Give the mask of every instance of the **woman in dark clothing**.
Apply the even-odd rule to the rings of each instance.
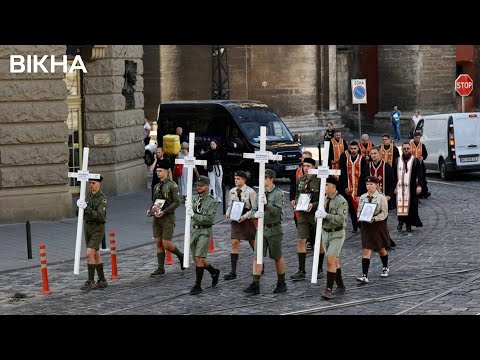
[[[222,188],[223,170],[220,161],[221,156],[220,151],[217,140],[212,139],[210,143],[210,148],[207,152],[197,158],[207,160],[207,166],[208,176],[210,180],[209,190],[212,195],[214,199],[221,203],[222,201]]]
[[[331,141],[331,140],[334,136],[334,130],[335,132],[334,126],[332,121],[329,121],[327,125],[328,128],[327,129],[325,132],[324,137],[324,142],[327,141]],[[321,151],[322,143],[320,143],[318,144],[319,154],[319,160],[321,163]]]

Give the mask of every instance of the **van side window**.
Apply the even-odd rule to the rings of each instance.
[[[415,131],[419,131],[423,133],[424,121],[424,119],[420,119],[415,129]]]

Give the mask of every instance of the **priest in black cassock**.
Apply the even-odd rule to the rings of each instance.
[[[378,191],[382,193],[386,196],[388,203],[388,209],[391,210],[395,208],[394,197],[394,192],[396,183],[395,181],[394,172],[390,164],[384,161],[381,156],[379,147],[372,147],[369,156],[371,160],[367,165],[362,168],[362,170],[359,181],[357,195],[360,196],[367,192],[365,178],[368,176],[374,176],[379,180]]]
[[[399,222],[397,228],[398,230],[402,230],[404,224],[406,224],[407,233],[412,231],[411,226],[422,227],[423,225],[419,217],[418,210],[418,196],[422,191],[422,186],[424,186],[423,170],[419,161],[411,152],[411,143],[404,143],[402,146],[402,156],[397,160],[396,172],[397,184],[395,190],[397,206],[397,216]]]

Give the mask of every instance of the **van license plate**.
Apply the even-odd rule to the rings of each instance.
[[[462,157],[461,159],[460,157],[460,162],[476,162],[478,161],[478,157]]]
[[[298,165],[286,165],[285,168],[285,170],[296,170],[298,167]]]

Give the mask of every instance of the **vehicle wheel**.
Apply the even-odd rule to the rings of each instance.
[[[440,159],[439,164],[440,176],[442,180],[450,180],[451,178],[451,174],[448,173],[446,167],[445,161],[442,159]]]
[[[144,158],[145,164],[148,166],[152,165],[154,161],[154,156],[150,151],[146,150],[145,149],[145,154],[143,158]]]

